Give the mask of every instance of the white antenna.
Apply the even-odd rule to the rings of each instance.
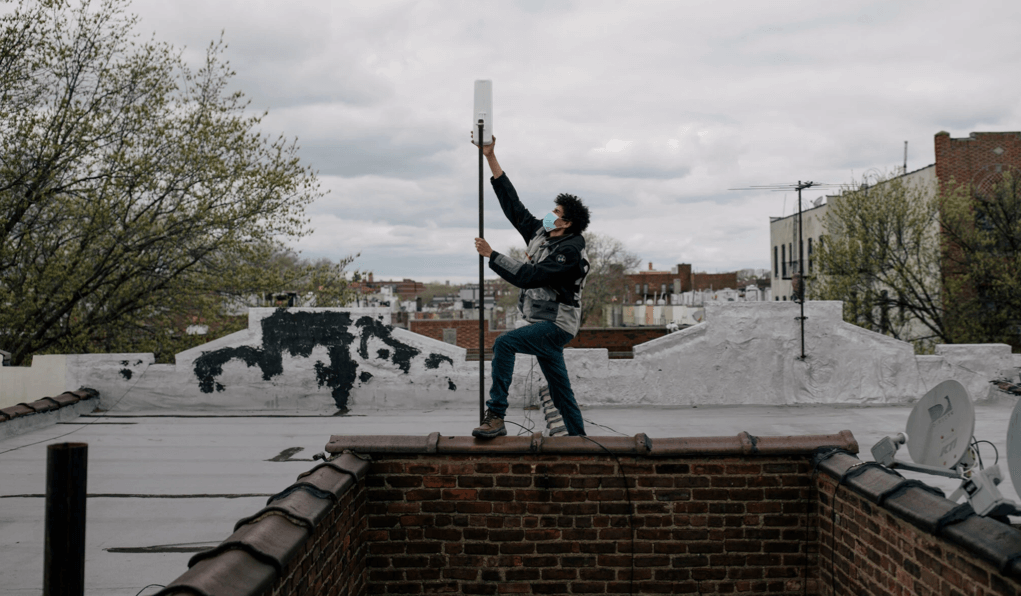
[[[1003,498],[997,486],[1003,480],[997,464],[985,468],[977,457],[973,443],[975,415],[973,405],[966,389],[957,381],[949,380],[941,383],[928,392],[917,402],[909,416],[906,432],[883,438],[872,447],[871,452],[876,462],[891,468],[898,468],[963,480],[960,486],[948,499],[956,502],[962,495],[966,497],[978,515],[1000,517],[1021,513],[1016,504]],[[906,443],[914,464],[895,459],[895,455],[900,446]],[[1020,415],[1016,405],[1010,426],[1013,432],[1015,418]],[[1018,450],[1021,455],[1021,436],[1017,436]],[[1008,447],[1011,447],[1011,434],[1008,433]],[[1015,457],[1013,461],[1021,462],[1021,457]]]
[[[482,145],[489,145],[492,143],[493,121],[493,95],[492,80],[476,80],[474,84],[474,106],[472,126],[472,130],[477,130],[480,120],[483,125],[483,136]]]

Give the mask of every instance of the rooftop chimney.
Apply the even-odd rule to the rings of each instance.
[[[653,271],[653,263],[651,262],[649,262],[649,271]]]
[[[368,274],[368,280],[371,284],[373,281],[373,274],[374,273],[370,272]]]

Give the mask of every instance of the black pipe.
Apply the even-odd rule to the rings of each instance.
[[[479,343],[480,395],[479,399],[480,427],[484,419],[485,360],[484,315],[484,258],[480,253],[479,258],[479,290],[478,294],[479,304]],[[479,171],[479,238],[484,238],[484,203],[483,199],[484,195],[483,152],[484,137],[483,139],[484,120],[478,119]]]
[[[43,596],[80,596],[84,595],[85,537],[88,444],[84,443],[62,443],[47,446],[47,477],[45,511],[45,538]]]

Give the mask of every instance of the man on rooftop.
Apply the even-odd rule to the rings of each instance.
[[[577,196],[560,193],[555,200],[555,208],[541,220],[533,216],[520,201],[514,188],[495,158],[495,136],[491,144],[482,148],[492,173],[491,181],[504,213],[526,242],[526,261],[522,262],[493,250],[483,238],[475,238],[475,247],[479,254],[490,259],[489,267],[504,279],[521,290],[518,307],[526,325],[500,335],[493,346],[492,384],[483,423],[471,433],[479,439],[507,435],[504,419],[508,403],[508,391],[514,368],[515,355],[519,353],[534,355],[549,386],[551,399],[561,415],[569,436],[585,435],[583,420],[572,390],[563,356],[563,348],[578,332],[581,322],[581,293],[589,268],[582,233],[589,225],[589,211]]]

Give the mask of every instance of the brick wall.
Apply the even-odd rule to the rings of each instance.
[[[477,319],[437,319],[427,320],[411,319],[409,323],[409,330],[443,342],[443,329],[457,329],[456,345],[463,348],[478,349],[479,345],[479,323]],[[484,320],[485,341],[487,350],[491,348],[496,339],[503,331],[489,331],[489,320]]]
[[[967,138],[952,138],[945,131],[935,134],[936,175],[941,184],[945,184],[952,178],[961,183],[975,184],[979,189],[986,188],[998,179],[1003,170],[1011,168],[1021,169],[1021,132],[997,132],[971,133]]]
[[[847,430],[835,435],[796,437],[711,437],[649,440],[646,436],[597,438],[604,448],[579,437],[508,436],[486,441],[432,434],[427,437],[333,436],[325,449],[338,457],[304,474],[258,513],[237,523],[236,532],[221,545],[192,558],[191,568],[158,595],[218,594],[226,584],[238,596],[286,596],[310,594],[614,594],[635,593],[991,596],[1021,593],[1021,532],[1009,525],[975,515],[969,505],[957,506],[923,485],[853,455],[858,445]],[[371,456],[371,462],[346,452],[352,449]]]
[[[368,488],[367,576],[372,593],[551,594],[628,594],[634,565],[634,593],[745,593],[804,594],[806,575],[814,568],[815,531],[807,457],[720,457],[655,460],[625,458],[620,466],[609,456],[377,456],[371,467]],[[634,512],[631,519],[621,471],[626,475]],[[632,544],[630,522],[635,526]]]
[[[703,273],[697,273],[693,275],[694,289],[696,290],[723,289],[727,288],[738,289],[737,276],[736,272],[720,273],[715,274]]]
[[[624,352],[631,351],[634,346],[663,336],[667,334],[665,327],[630,327],[628,328],[582,328],[573,340],[567,344],[567,348],[605,348],[612,352]]]
[[[1008,525],[975,515],[968,503],[958,506],[929,489],[870,462],[864,464],[852,455],[838,454],[821,465],[817,481],[819,537],[819,594],[828,596],[868,594],[872,596],[901,595],[1012,595],[1021,593],[1021,565],[1016,561],[1021,555],[1021,532]]]

